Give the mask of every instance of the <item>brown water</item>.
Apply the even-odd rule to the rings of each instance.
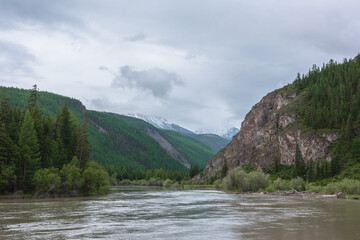
[[[36,200],[31,199],[19,200],[0,200],[0,226],[7,226],[7,230],[0,230],[0,239],[171,239],[339,239],[360,239],[360,202],[349,200],[325,199],[306,199],[291,197],[257,196],[234,195],[212,190],[201,190],[177,191],[136,187],[116,187],[111,194],[102,197]]]

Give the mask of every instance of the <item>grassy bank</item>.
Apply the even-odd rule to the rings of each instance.
[[[153,186],[160,187],[177,189],[190,190],[198,190],[215,189],[215,185],[190,185],[187,183],[189,182],[184,180],[180,181],[176,181],[168,179],[164,180],[157,178],[151,178],[148,180],[143,179],[141,180],[123,180],[117,183],[117,185],[124,186]]]
[[[293,190],[300,191],[304,191],[321,194],[336,194],[340,192],[344,193],[347,198],[358,198],[360,194],[360,181],[345,178],[340,180],[333,179],[334,182],[325,183],[321,184],[317,183],[310,183],[305,181],[299,177],[289,180],[278,178],[275,180],[271,180],[270,175],[266,174],[261,171],[246,172],[246,171],[240,168],[236,168],[228,172],[227,176],[222,179],[216,180],[214,184],[216,189],[237,192],[276,192]]]

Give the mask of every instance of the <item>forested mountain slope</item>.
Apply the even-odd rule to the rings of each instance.
[[[92,111],[87,111],[89,124],[89,137],[91,150],[90,160],[94,160],[106,166],[137,168],[162,168],[172,170],[181,170],[185,171],[191,165],[199,165],[199,167],[205,167],[206,163],[214,154],[209,148],[197,141],[181,134],[177,135],[171,131],[161,131],[141,120],[129,117],[118,117],[122,115]],[[86,108],[78,100],[47,92],[39,92],[40,96],[38,100],[41,111],[45,114],[56,116],[58,108],[61,108],[66,101],[69,109],[78,121],[81,122]],[[19,106],[23,108],[27,106],[30,90],[0,87],[1,95],[4,89],[6,89],[5,93],[10,99],[10,103],[15,106]],[[147,128],[159,134],[174,148],[169,152],[167,148],[163,146],[145,131]],[[171,137],[175,134],[178,137]]]

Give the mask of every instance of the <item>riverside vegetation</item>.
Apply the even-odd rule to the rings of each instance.
[[[108,193],[110,184],[108,173],[97,163],[88,161],[90,151],[89,146],[86,111],[84,113],[82,124],[78,124],[75,118],[69,110],[65,101],[63,108],[58,110],[56,117],[42,114],[38,104],[39,93],[35,84],[30,93],[27,108],[13,107],[10,103],[5,91],[3,93],[0,101],[0,194],[7,194],[16,193],[21,196],[25,193],[37,197],[64,196],[93,195]]]

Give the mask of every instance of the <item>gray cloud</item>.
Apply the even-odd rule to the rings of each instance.
[[[133,88],[148,91],[150,91],[154,97],[161,98],[167,97],[170,92],[175,85],[183,85],[183,81],[181,79],[176,73],[170,72],[157,68],[150,69],[146,70],[137,70],[130,66],[124,66],[119,68],[119,72],[115,76],[112,83],[112,87],[117,88]]]
[[[126,37],[125,36],[124,41],[134,42],[143,40],[147,38],[147,35],[143,33],[139,33],[132,36]]]
[[[12,0],[10,1],[0,1],[0,29],[12,29],[22,24],[39,24],[45,26],[49,26],[58,28],[65,24],[69,25],[78,26],[83,26],[82,21],[77,18],[76,14],[72,14],[71,9],[75,9],[79,6],[76,1],[66,0],[59,1],[57,0],[50,2],[46,0],[29,0],[25,1],[19,0]]]
[[[15,80],[14,77],[19,77],[30,76],[35,75],[30,65],[31,63],[35,61],[35,57],[29,52],[27,48],[19,44],[14,43],[6,41],[0,40],[0,73],[3,79],[5,76],[9,82]]]
[[[210,0],[182,1],[154,0],[150,1],[132,0],[117,1],[77,0],[18,0],[0,1],[0,39],[19,39],[18,43],[0,42],[0,72],[3,79],[6,74],[19,75],[31,74],[31,65],[44,71],[50,85],[57,87],[65,85],[58,82],[64,79],[68,80],[66,87],[70,89],[75,80],[83,80],[96,87],[97,91],[91,92],[84,86],[84,92],[89,91],[87,98],[99,97],[91,104],[100,111],[110,105],[112,111],[122,112],[131,110],[144,113],[148,112],[170,118],[176,122],[197,128],[211,127],[225,118],[242,119],[255,103],[268,92],[294,80],[297,72],[304,73],[314,64],[320,65],[332,58],[339,62],[345,57],[353,57],[359,52],[360,22],[358,15],[360,0],[339,0],[300,1],[274,0],[214,1]],[[38,45],[33,43],[25,44],[27,39],[25,34],[30,34],[29,40],[41,39],[45,45],[53,47],[52,39],[57,38],[64,29],[69,30],[65,34],[77,34],[84,39],[72,53],[77,52],[78,64],[71,67],[51,65],[66,62],[67,55],[60,51],[67,48],[66,41],[55,39],[59,47],[56,47],[53,55],[37,54],[36,48],[27,50],[22,45],[31,46]],[[131,67],[125,66],[116,71],[112,63],[134,65],[146,70],[137,70]],[[156,104],[147,105],[147,109],[139,107],[155,99],[167,99]],[[186,77],[186,86],[170,93],[177,86],[183,83],[179,76]],[[113,76],[111,88],[107,81],[98,81],[102,77]],[[134,99],[133,91],[123,91],[128,89],[140,90],[139,99]],[[99,69],[110,74],[106,76],[93,67],[102,64],[112,67],[99,66]],[[47,56],[35,63],[33,56]],[[145,44],[128,44],[127,42],[145,41]],[[5,38],[12,32],[18,31],[13,38]],[[170,64],[175,73],[165,71]],[[73,97],[77,97],[79,93],[73,89]],[[84,69],[88,69],[88,75],[83,75]],[[184,109],[184,100],[189,100]],[[186,110],[186,115],[177,113]],[[117,96],[118,92],[122,92],[122,97]],[[50,81],[57,78],[57,83]]]

